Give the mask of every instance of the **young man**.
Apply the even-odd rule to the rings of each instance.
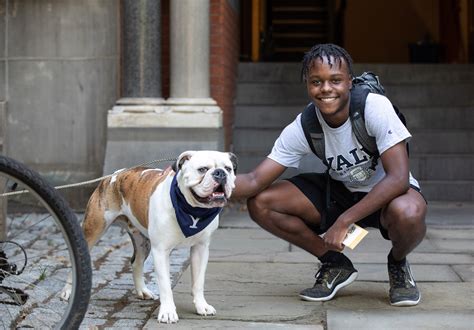
[[[368,134],[375,137],[380,156],[374,169],[369,155],[363,149],[353,132],[349,117],[349,111],[352,83],[352,59],[344,49],[332,44],[315,45],[304,57],[302,73],[309,97],[314,105],[325,136],[326,159],[329,165],[331,205],[331,210],[325,210],[326,180],[322,174],[312,173],[300,174],[290,179],[274,182],[288,167],[298,167],[301,159],[311,151],[302,129],[300,115],[282,131],[269,156],[251,172],[237,176],[234,198],[248,198],[248,208],[251,218],[269,232],[304,249],[318,258],[323,263],[317,274],[314,286],[299,293],[302,299],[312,301],[326,301],[332,299],[337,291],[353,282],[358,274],[350,260],[342,253],[343,247],[342,242],[351,224],[380,228],[383,237],[392,242],[392,248],[388,255],[388,270],[390,282],[390,304],[397,306],[409,306],[418,304],[421,296],[413,278],[406,256],[422,241],[426,231],[424,220],[426,213],[426,202],[420,191],[418,183],[410,174],[406,143],[411,136],[394,111],[392,105],[386,97],[376,94],[368,94],[365,107],[365,119]],[[321,228],[321,214],[327,211],[326,228]],[[319,237],[324,232],[324,238]]]

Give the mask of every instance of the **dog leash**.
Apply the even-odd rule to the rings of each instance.
[[[154,164],[171,161],[176,161],[178,158],[163,158],[147,162],[127,168],[115,171],[116,172],[97,178],[82,182],[63,185],[53,187],[57,190],[75,187],[88,185],[102,180],[113,176],[118,172],[122,172],[131,170],[140,167],[148,166]],[[5,197],[15,195],[24,194],[30,192],[27,190],[23,190],[19,191],[11,192],[0,194],[0,197]]]

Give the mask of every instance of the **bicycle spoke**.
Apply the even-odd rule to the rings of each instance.
[[[23,230],[17,233],[13,236],[10,237],[10,240],[12,240],[24,233],[28,232],[30,230],[34,227],[38,225],[47,219],[51,217],[51,215],[47,215],[42,219],[40,221],[36,222],[28,227],[27,227]]]
[[[76,217],[71,211],[63,198],[36,173],[17,161],[0,155],[0,221],[4,230],[0,234],[3,242],[0,246],[1,257],[0,282],[2,288],[0,296],[0,328],[51,328],[65,325],[69,328],[78,328],[86,311],[90,295],[91,279],[90,259],[86,243]],[[69,274],[72,274],[71,300],[63,302],[60,298],[60,293],[66,283]],[[16,304],[18,306],[1,304],[2,302]],[[26,294],[30,295],[25,302]]]
[[[34,282],[28,281],[20,277],[15,277],[13,280],[9,282],[9,285],[18,285],[22,284],[28,288],[28,292],[32,293],[35,292],[41,294],[42,297],[45,297],[40,301],[29,302],[31,303],[38,304],[44,304],[56,297],[59,299],[58,294],[59,296],[60,291],[46,290],[37,284],[42,283],[42,281],[36,281]],[[61,284],[61,289],[65,281],[57,281]],[[56,313],[60,315],[60,312],[52,310]],[[64,305],[67,305],[67,302],[64,302]]]

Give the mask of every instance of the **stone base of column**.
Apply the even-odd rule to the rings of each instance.
[[[196,99],[184,99],[188,100],[195,100],[194,104],[190,101],[178,103],[174,100],[168,101],[161,105],[144,104],[140,105],[129,105],[117,104],[108,114],[108,127],[107,144],[103,175],[112,173],[119,169],[126,168],[154,160],[168,158],[177,158],[181,152],[188,150],[203,150],[207,149],[224,151],[224,136],[222,120],[222,111],[212,99],[206,99],[206,102],[196,102]],[[168,162],[152,165],[156,167],[163,168],[172,163]]]
[[[157,109],[164,108],[165,100],[162,98],[120,98],[116,103],[116,104],[111,111],[114,113],[131,112],[153,112]]]

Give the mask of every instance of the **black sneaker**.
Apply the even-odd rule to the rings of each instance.
[[[405,258],[405,261],[400,263],[388,262],[388,269],[390,284],[389,299],[390,297],[390,304],[394,306],[414,306],[418,304],[421,298],[421,295],[414,280],[408,261]]]
[[[313,287],[301,291],[299,295],[303,300],[312,301],[327,301],[333,298],[336,293],[342,288],[349,285],[356,280],[358,273],[356,269],[351,264],[345,265],[336,264],[328,262],[323,262],[316,275],[316,281]]]

